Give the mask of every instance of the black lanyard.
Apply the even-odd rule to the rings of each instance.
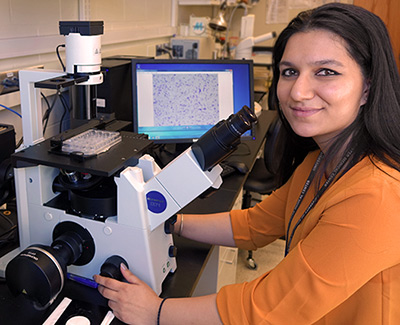
[[[290,218],[287,229],[286,239],[285,256],[289,253],[290,246],[295,232],[298,227],[304,219],[309,212],[315,205],[332,182],[335,178],[338,173],[343,167],[353,152],[351,148],[345,156],[344,156],[319,190],[309,205],[295,225],[289,237],[289,233],[290,227],[294,217],[307,192],[319,166],[324,156],[323,152],[320,153],[308,177],[297,201],[293,211]]]

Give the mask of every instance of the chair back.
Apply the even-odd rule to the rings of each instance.
[[[268,130],[266,135],[266,139],[264,149],[264,160],[265,166],[270,173],[274,175],[276,174],[278,170],[281,157],[280,153],[276,149],[279,131],[282,126],[282,123],[279,117],[280,116],[276,116],[272,122]]]

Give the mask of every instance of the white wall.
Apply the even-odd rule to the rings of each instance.
[[[51,61],[56,61],[55,52],[55,47],[64,42],[63,36],[59,35],[58,22],[64,20],[104,20],[104,34],[102,38],[103,54],[105,56],[116,47],[131,48],[131,52],[140,51],[141,55],[152,55],[155,50],[149,48],[144,44],[151,44],[150,40],[159,38],[170,37],[175,31],[172,13],[174,0],[37,0],[33,1],[21,0],[0,0],[0,54],[0,71],[44,63]],[[136,46],[135,42],[144,40],[147,42],[140,42],[140,46]]]
[[[169,41],[170,37],[175,33],[176,15],[175,11],[176,1],[171,0],[33,0],[0,0],[0,72],[39,65],[43,65],[47,69],[62,69],[55,52],[57,45],[64,43],[64,37],[59,34],[59,21],[68,20],[104,20],[104,34],[102,38],[102,57],[117,55],[130,55],[155,56],[155,45]],[[13,124],[17,132],[17,141],[22,135],[20,117],[0,107],[0,123]],[[0,96],[0,103],[20,112],[19,93]],[[56,124],[59,113],[52,117],[49,126]],[[65,62],[64,53],[61,49],[61,55]]]

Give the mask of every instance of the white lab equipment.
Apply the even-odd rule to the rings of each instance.
[[[240,41],[235,50],[235,59],[251,59],[252,57],[252,49],[255,44],[272,39],[276,37],[276,33],[274,32],[270,32],[256,37],[247,37],[247,38]]]

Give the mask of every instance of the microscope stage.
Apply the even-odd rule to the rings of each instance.
[[[40,143],[12,155],[12,161],[15,168],[26,167],[37,165],[42,165],[87,173],[94,175],[108,177],[113,175],[128,166],[133,166],[137,164],[139,158],[152,146],[153,142],[131,132],[121,131],[122,141],[112,147],[107,151],[95,156],[80,160],[64,154],[58,154],[52,151],[51,138]]]

